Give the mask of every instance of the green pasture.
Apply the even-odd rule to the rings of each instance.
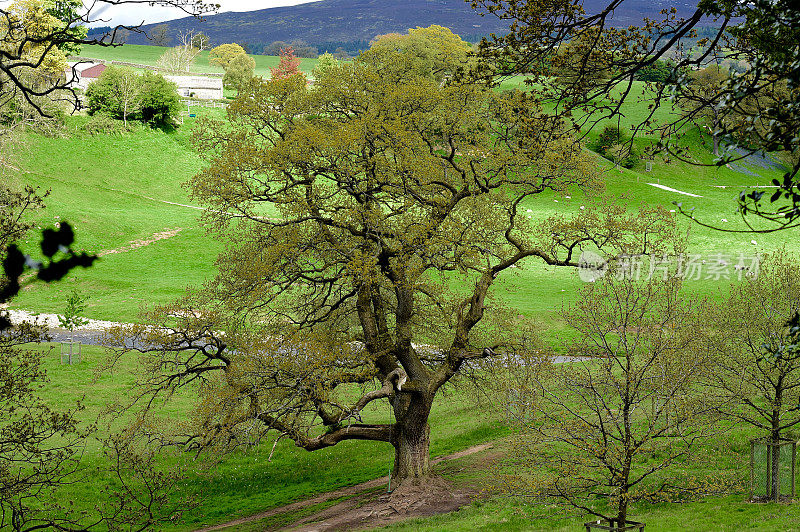
[[[197,286],[214,275],[214,261],[221,245],[209,237],[198,222],[201,207],[192,202],[183,186],[203,165],[191,146],[191,128],[196,119],[190,117],[174,132],[144,129],[126,135],[93,137],[83,132],[84,117],[72,117],[64,137],[48,138],[31,134],[21,161],[18,179],[50,191],[46,210],[38,215],[41,228],[66,219],[75,225],[79,246],[96,253],[118,251],[104,255],[94,268],[74,273],[61,283],[31,286],[13,302],[15,307],[40,312],[58,312],[70,288],[79,287],[90,296],[88,317],[121,321],[134,321],[141,303],[166,303],[180,295],[187,286]],[[736,211],[738,192],[751,186],[766,185],[783,174],[780,169],[764,169],[739,163],[753,175],[725,167],[700,166],[677,161],[653,161],[652,171],[646,172],[644,160],[631,170],[617,168],[597,155],[608,195],[624,197],[632,208],[644,203],[677,210],[673,202],[681,202],[685,209],[695,208],[696,218],[726,230],[746,227]],[[582,283],[573,269],[550,267],[534,258],[500,280],[498,288],[505,303],[519,310],[519,315],[549,324],[561,306],[572,301]],[[782,232],[768,234],[726,233],[702,227],[676,212],[683,231],[689,236],[689,253],[702,255],[705,261],[721,253],[735,259],[741,254],[767,253],[784,245],[796,250],[797,244]],[[563,195],[544,193],[524,204],[523,214],[535,221],[556,213],[575,214],[591,200],[578,191]],[[712,158],[697,131],[683,137],[699,161],[711,162]],[[702,278],[686,287],[703,295],[713,295],[728,285],[724,278],[714,283]],[[645,103],[632,103],[625,112],[632,117]],[[196,107],[191,111],[201,117],[219,111]],[[140,246],[136,245],[172,231],[177,234]],[[703,197],[693,197],[655,187],[652,183]]]
[[[274,507],[305,499],[320,493],[390,474],[394,452],[390,445],[372,442],[348,441],[333,447],[311,453],[297,448],[287,438],[279,442],[271,462],[267,461],[274,439],[258,447],[230,455],[202,474],[198,463],[180,488],[182,494],[198,497],[201,505],[184,516],[184,522],[175,525],[175,530],[188,530],[245,516]],[[49,378],[42,390],[41,396],[56,408],[68,409],[80,399],[85,407],[78,417],[86,423],[100,420],[100,434],[106,434],[109,419],[103,415],[105,407],[124,397],[139,370],[139,357],[132,354],[123,358],[113,371],[106,371],[96,375],[94,370],[107,356],[103,348],[84,345],[82,362],[73,366],[60,364],[58,344],[39,346]],[[431,452],[433,456],[445,455],[507,434],[496,411],[479,409],[475,395],[468,387],[451,391],[435,405],[431,423]],[[73,501],[77,508],[90,508],[100,486],[114,481],[109,478],[98,478],[92,483],[84,483],[66,487],[62,493],[64,500]],[[190,393],[173,398],[169,408],[160,411],[165,420],[184,417],[194,404]],[[385,404],[376,401],[363,412],[364,423],[390,422],[393,417]],[[99,443],[90,439],[83,459],[87,467],[100,464]],[[125,422],[127,418],[115,418],[111,424],[117,426]],[[174,458],[163,458],[164,464],[170,464]]]
[[[97,59],[104,61],[118,61],[146,65],[155,66],[158,60],[168,48],[156,46],[124,44],[116,47],[96,46],[84,46],[81,51],[80,57]],[[279,56],[250,55],[256,62],[254,74],[267,78],[271,75],[269,69],[279,65]],[[197,73],[225,73],[221,67],[209,64],[209,51],[202,51],[197,57],[190,71]],[[300,70],[309,74],[318,60],[309,58],[300,58]]]
[[[186,479],[178,488],[179,494],[198,497],[199,506],[185,513],[181,521],[161,529],[188,530],[235,519],[389,474],[394,453],[388,444],[352,441],[311,453],[297,448],[288,440],[279,441],[271,462],[266,461],[274,440],[270,439],[258,447],[233,453],[209,464],[202,460],[190,466]],[[631,518],[646,522],[648,528],[666,531],[698,530],[721,531],[748,530],[793,530],[800,517],[800,509],[796,505],[747,503],[748,440],[756,434],[748,427],[733,427],[702,444],[690,457],[679,461],[669,472],[673,480],[726,476],[739,482],[738,492],[722,494],[705,494],[676,503],[634,504],[630,511]],[[520,468],[499,458],[481,464],[482,454],[441,464],[435,469],[453,484],[468,486],[483,494],[483,498],[454,513],[409,521],[388,527],[392,530],[424,531],[519,530],[577,530],[586,519],[580,513],[558,505],[525,497],[506,489],[502,476],[507,473],[520,474]],[[94,371],[107,355],[101,347],[84,346],[82,363],[71,366],[59,364],[58,344],[43,344],[39,347],[50,379],[41,392],[42,398],[64,410],[80,399],[85,406],[79,418],[87,423],[99,420],[100,434],[127,421],[126,417],[109,420],[103,413],[106,406],[123,397],[139,371],[138,355],[129,354],[118,363],[113,372],[105,371],[98,374]],[[506,454],[518,441],[503,423],[502,407],[475,393],[469,384],[453,387],[436,402],[431,418],[432,456],[442,456],[489,440],[495,443],[494,453]],[[114,479],[102,475],[92,482],[66,487],[59,493],[63,501],[72,501],[76,509],[90,508],[100,486],[114,485]],[[183,419],[194,403],[190,392],[173,398],[169,407],[159,412],[164,420]],[[364,422],[390,422],[392,418],[385,404],[376,401],[363,412]],[[82,462],[89,468],[103,464],[97,441],[89,440]],[[298,515],[280,515],[247,529],[257,530],[282,523]],[[161,461],[163,466],[175,463],[176,459],[167,451]],[[535,480],[538,470],[523,470]],[[325,504],[308,509],[320,510]]]
[[[642,504],[632,506],[629,514],[631,519],[645,523],[645,530],[656,530],[660,532],[682,532],[688,530],[708,532],[735,532],[744,531],[783,532],[796,530],[800,519],[800,506],[783,504],[754,504],[746,502],[741,494],[722,497],[712,496],[696,502],[676,504],[665,503],[648,505]],[[444,530],[451,532],[500,532],[543,531],[572,532],[583,529],[583,524],[592,519],[576,516],[573,512],[548,505],[522,502],[514,498],[499,498],[484,502],[476,502],[456,512],[422,519],[415,519],[385,528],[384,530],[411,532],[436,532]]]

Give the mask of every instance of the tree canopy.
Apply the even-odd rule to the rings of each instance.
[[[227,66],[223,81],[224,86],[233,88],[239,91],[245,86],[254,75],[255,61],[250,55],[242,54],[235,57]]]
[[[211,49],[209,53],[209,64],[218,65],[227,71],[229,64],[237,57],[247,54],[246,50],[238,44],[234,43],[229,43],[225,44],[222,44]]]
[[[533,221],[520,212],[528,199],[545,191],[597,190],[596,166],[558,121],[526,102],[522,92],[502,96],[474,84],[446,85],[407,67],[416,58],[405,55],[385,64],[366,53],[355,61],[328,66],[311,87],[299,76],[255,82],[228,108],[228,121],[204,121],[196,142],[208,165],[190,184],[193,198],[209,207],[204,220],[228,242],[218,261],[219,276],[205,288],[172,305],[148,311],[142,325],[118,331],[120,354],[134,345],[149,353],[137,390],[131,395],[145,407],[152,397],[198,383],[201,399],[195,414],[170,435],[190,447],[226,449],[259,440],[269,429],[281,432],[309,451],[356,439],[389,442],[395,447],[394,478],[401,481],[430,475],[428,417],[437,392],[465,368],[500,351],[513,351],[517,343],[501,325],[503,312],[490,298],[497,279],[530,258],[554,265],[577,265],[579,247],[585,244],[611,252],[660,249],[674,232],[670,214],[661,208],[632,213],[611,204],[588,209],[580,220],[562,216]],[[388,402],[394,422],[364,423],[360,415],[368,404],[380,400]]]
[[[465,68],[467,64],[467,56],[470,49],[470,44],[464,41],[448,28],[437,25],[421,28],[409,29],[407,34],[399,34],[395,33],[377,36],[372,42],[368,53],[378,55],[392,51],[405,56],[406,68],[412,68],[417,75],[429,76],[438,81],[442,80],[453,75],[456,70]]]

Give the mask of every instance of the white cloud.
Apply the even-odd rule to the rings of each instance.
[[[127,5],[110,6],[106,5],[102,12],[97,7],[93,12],[93,19],[104,19],[100,20],[91,25],[109,25],[124,24],[129,25],[146,24],[184,17],[188,15],[180,9],[156,6],[150,6],[146,4],[131,4]],[[282,6],[294,5],[311,2],[315,0],[209,0],[209,3],[217,3],[221,5],[220,12],[233,11],[250,11]]]
[[[110,5],[102,1],[84,0],[84,6],[94,5],[91,14],[92,26],[99,26],[123,24],[128,25],[149,24],[188,16],[184,11],[173,7],[151,6],[146,3],[137,3],[117,5]],[[250,11],[282,6],[296,5],[310,2],[315,0],[205,0],[209,3],[216,3],[221,5],[220,12],[231,11]],[[6,7],[12,0],[0,0],[0,8]]]

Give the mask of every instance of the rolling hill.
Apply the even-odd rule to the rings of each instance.
[[[403,32],[410,28],[437,24],[448,27],[467,40],[474,41],[491,33],[503,33],[509,24],[492,15],[483,16],[464,0],[322,0],[310,3],[245,12],[228,12],[210,16],[201,21],[191,17],[168,21],[169,33],[173,38],[181,31],[201,31],[209,36],[213,43],[235,42],[251,44],[251,52],[260,53],[264,45],[277,41],[302,41],[308,44],[333,51],[337,45],[359,43],[364,49],[368,42],[377,35],[393,32]],[[627,0],[614,12],[613,25],[626,26],[640,23],[645,16],[656,17],[660,10],[675,6],[681,16],[693,11],[692,3],[686,2],[680,5],[664,0]],[[588,13],[596,12],[606,6],[606,0],[586,0],[583,5]],[[132,44],[150,44],[145,34],[133,34],[127,41]],[[142,27],[148,33],[156,24],[152,24]]]

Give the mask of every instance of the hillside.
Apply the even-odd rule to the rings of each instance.
[[[186,118],[183,127],[167,135],[159,130],[145,130],[119,137],[91,137],[82,131],[86,116],[71,117],[67,127],[74,134],[52,138],[31,134],[20,168],[19,181],[52,190],[37,220],[43,227],[61,220],[73,220],[78,236],[78,246],[104,255],[95,267],[77,272],[63,282],[29,287],[14,301],[13,308],[42,312],[59,312],[71,287],[79,288],[91,296],[87,317],[117,321],[135,321],[141,305],[170,302],[181,296],[186,286],[199,286],[215,273],[214,259],[222,248],[196,220],[203,206],[193,201],[181,185],[197,173],[203,164],[191,144],[191,129],[199,118]],[[729,167],[697,166],[677,161],[656,160],[649,173],[643,160],[631,170],[613,170],[605,160],[597,160],[605,172],[607,194],[615,197],[626,193],[634,205],[644,202],[674,210],[673,202],[682,202],[687,209],[695,207],[699,219],[730,229],[745,228],[736,211],[738,192],[782,176],[784,169],[754,162]],[[575,297],[581,282],[575,270],[550,267],[534,261],[498,284],[498,296],[524,316],[535,316],[542,329],[562,327],[556,311]],[[719,232],[689,224],[688,219],[679,219],[682,229],[690,233],[692,252],[710,256],[767,253],[788,243],[783,232],[759,235]],[[588,199],[581,194],[564,195],[545,193],[524,203],[525,216],[544,218],[554,214],[575,214]],[[643,84],[636,82],[637,95],[624,106],[622,128],[642,120],[648,112],[646,100],[636,101]],[[713,158],[698,130],[684,137],[696,159],[709,164]],[[686,285],[700,295],[713,295],[728,282],[712,283],[689,280]],[[200,117],[221,118],[220,110],[191,108]],[[525,87],[520,77],[504,81],[499,90]],[[105,58],[144,61],[145,56],[128,54]],[[603,124],[587,138],[590,149]],[[637,146],[642,150],[649,139],[637,139]],[[797,242],[788,242],[790,251],[798,251]],[[109,166],[95,164],[103,160],[116,161]],[[152,47],[132,47],[135,53]],[[670,111],[662,109],[656,119]],[[128,46],[111,50],[124,52]]]
[[[410,28],[437,24],[448,27],[467,40],[474,41],[485,35],[504,32],[508,24],[493,16],[482,16],[464,0],[322,0],[318,2],[246,12],[229,12],[207,17],[202,21],[189,17],[168,21],[169,35],[174,36],[180,31],[201,31],[209,36],[214,43],[232,42],[249,43],[255,52],[260,52],[264,45],[276,41],[301,41],[331,51],[339,44],[363,42],[362,48],[366,48],[366,43],[377,35],[393,32],[403,32]],[[641,23],[643,16],[656,17],[661,10],[675,5],[665,0],[634,0],[625,2],[614,14],[613,25],[624,26]],[[595,12],[607,4],[605,0],[586,0],[584,4],[587,12]],[[149,44],[146,35],[134,34],[128,39],[131,44]],[[692,10],[689,4],[677,6],[680,15],[684,15]],[[152,30],[153,25],[144,26],[145,31]]]

